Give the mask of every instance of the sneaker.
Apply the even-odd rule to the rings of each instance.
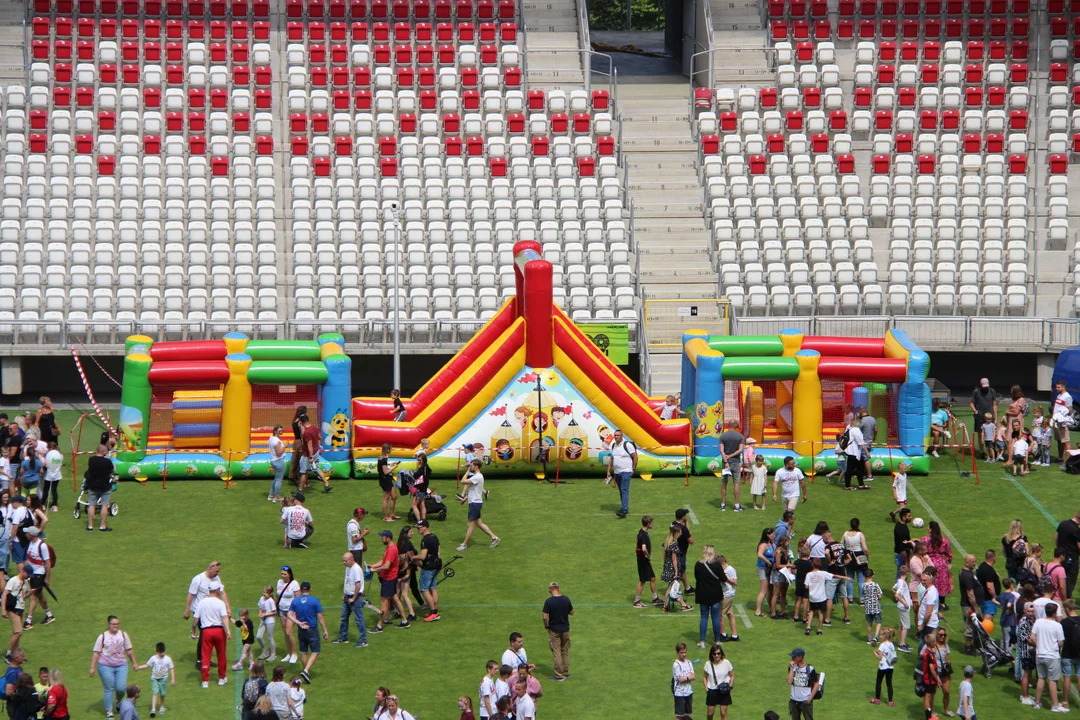
[[[53,623],[56,619],[57,618],[53,615],[47,615],[44,619],[43,624],[47,625]]]
[[[152,711],[149,714],[151,718],[157,717],[156,716],[156,712]]]
[[[1059,704],[1059,705],[1052,706],[1051,711],[1052,712],[1065,713],[1069,712],[1069,709]]]
[[[846,617],[843,619],[844,624],[850,624],[851,621],[850,618]]]
[[[328,485],[326,486],[325,486],[323,491],[325,495],[326,494],[331,493],[333,489],[332,485]]]
[[[721,510],[719,511],[726,511],[726,503],[722,503],[719,509]]]
[[[1032,707],[1034,710],[1038,710],[1042,709],[1042,707],[1040,703],[1036,703],[1032,705]]]
[[[265,663],[269,663],[276,662],[277,660],[276,656],[272,655],[269,655],[264,661]]]
[[[888,707],[894,707],[894,703],[893,701],[889,701],[888,703]]]
[[[1028,697],[1020,696],[1020,702],[1025,705],[1029,706],[1033,706],[1035,704],[1033,699],[1029,695]]]
[[[256,658],[261,661],[265,661],[269,656],[269,655],[268,651],[264,651]]]
[[[460,551],[464,551],[467,550],[467,545],[463,543],[458,546],[457,546],[456,550],[460,552]]]
[[[303,679],[305,683],[310,684],[312,682],[308,673],[307,670],[303,670],[300,674],[301,678]]]
[[[704,642],[698,642],[697,645],[698,648],[704,649],[706,645]]]
[[[494,537],[496,538],[493,538],[490,544],[490,548],[492,549],[496,548],[499,544],[500,542],[500,538],[498,537]]]
[[[935,458],[939,458],[940,457],[937,451],[935,450],[931,452],[931,455],[935,457]]]
[[[31,619],[28,618],[24,623],[23,628],[24,632],[26,630],[30,630],[34,628],[34,624]]]
[[[908,645],[907,644],[903,644],[897,647],[897,649],[901,652],[905,653],[909,653],[912,652],[912,648]]]
[[[726,635],[721,635],[719,639],[715,642],[720,643],[729,642],[730,640],[730,636]]]
[[[733,510],[735,512],[740,512],[740,513],[744,511],[744,508],[740,505],[736,504]]]
[[[832,623],[831,620],[827,620],[823,622],[823,626],[826,627],[832,627]]]
[[[369,634],[376,633],[382,633],[384,628],[380,625],[378,625],[373,628],[369,630],[368,631]]]
[[[880,704],[880,700],[876,698],[869,699],[871,704],[879,705]]]
[[[298,662],[298,658],[296,654],[292,654],[286,657],[285,662],[289,664],[294,664]]]
[[[808,627],[807,627],[804,634],[807,636],[810,636],[811,634],[811,629]]]
[[[689,594],[694,594],[696,589],[694,586],[689,586],[685,588],[684,593]]]
[[[664,604],[663,600],[655,596],[651,602],[651,605],[659,607],[662,607]]]
[[[296,547],[304,548],[305,549],[309,549],[309,546],[304,542],[301,541],[296,543]]]
[[[874,643],[872,638],[868,638],[866,642],[868,646],[869,645],[873,647]]]
[[[633,602],[633,607],[638,608],[643,608],[647,607],[647,605],[641,601],[637,600]]]
[[[355,648],[364,648],[368,646],[369,645],[365,642],[359,642],[355,644],[352,646]]]
[[[114,718],[114,714],[111,710],[106,712],[106,718],[110,719]]]
[[[441,616],[438,612],[434,612],[427,615],[424,619],[425,622],[432,622],[441,620]]]
[[[397,628],[398,627],[402,629],[407,629],[411,626],[409,621],[405,620],[398,624]]]
[[[728,637],[728,641],[733,642],[739,642],[740,640],[739,636],[735,635],[734,636],[730,636]]]
[[[407,618],[408,623],[409,622],[413,622],[417,620],[417,616],[414,614],[410,614]]]
[[[333,644],[339,644],[348,642],[347,638],[343,638],[339,637],[334,639],[330,642]]]
[[[203,689],[207,689],[209,686],[209,682],[205,681],[200,684]],[[112,713],[108,713],[106,717],[112,717]]]
[[[220,678],[218,681],[218,686],[223,686],[227,684],[227,678]]]
[[[243,663],[238,661],[238,662],[233,665],[232,668],[233,670],[237,671],[241,670],[243,666],[242,664]]]
[[[166,712],[166,708],[163,706],[161,706],[158,711],[160,713],[158,714],[163,714]]]

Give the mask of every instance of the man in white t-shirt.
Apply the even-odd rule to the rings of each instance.
[[[627,517],[629,509],[629,495],[631,478],[636,471],[638,460],[638,452],[634,443],[624,438],[622,430],[615,430],[609,455],[606,482],[610,483],[613,478],[620,493],[620,508],[615,515],[620,518]]]
[[[784,460],[784,467],[775,473],[772,496],[773,501],[777,501],[777,486],[781,485],[781,493],[786,510],[794,511],[798,503],[800,496],[805,503],[807,496],[805,477],[801,470],[796,467],[794,456],[787,456]]]
[[[478,714],[480,718],[490,718],[496,714],[496,703],[498,699],[496,692],[495,682],[499,672],[499,664],[494,661],[488,661],[486,668],[486,674],[482,679],[479,688],[479,693]]]
[[[311,513],[304,505],[305,497],[301,491],[293,492],[294,504],[282,510],[280,523],[285,525],[290,547],[308,548],[306,541],[313,532],[313,519]]]
[[[1055,384],[1057,394],[1054,399],[1051,420],[1051,424],[1058,443],[1058,454],[1063,464],[1071,447],[1071,428],[1073,404],[1073,399],[1067,390],[1066,385],[1062,380]]]
[[[343,555],[343,564],[345,568],[342,605],[340,617],[339,636],[332,643],[345,643],[348,639],[349,616],[353,616],[360,637],[354,647],[362,648],[367,646],[367,633],[365,621],[363,614],[363,608],[366,603],[363,597],[364,585],[363,568],[361,564],[357,563],[352,552],[348,552]]]
[[[923,572],[921,580],[924,591],[919,604],[917,619],[917,625],[920,654],[925,642],[925,636],[936,631],[939,624],[940,596],[937,589],[934,585],[934,580],[936,576],[936,570],[935,566],[930,566]]]
[[[211,653],[217,651],[218,686],[227,684],[226,673],[227,668],[226,651],[226,641],[231,638],[231,612],[222,597],[224,588],[219,585],[213,587],[207,596],[200,601],[195,612],[195,619],[199,622],[201,640],[200,645],[200,666],[203,689],[208,687]]]
[[[52,559],[50,549],[40,536],[40,530],[36,527],[26,528],[26,533],[31,539],[27,552],[27,564],[30,568],[31,572],[29,583],[31,590],[30,602],[24,625],[25,630],[33,627],[33,616],[36,605],[40,605],[45,612],[44,624],[51,624],[55,619],[48,606],[45,589],[51,582]]]
[[[467,486],[467,493],[461,504],[468,503],[468,525],[464,540],[457,548],[458,551],[465,551],[475,528],[478,527],[492,539],[490,546],[493,549],[498,546],[500,539],[481,519],[484,496],[484,486],[485,480],[481,470],[481,460],[474,460],[470,465],[467,473],[461,482]]]
[[[531,697],[527,694],[527,683],[524,681],[518,681],[515,686],[515,695],[516,695],[514,716],[516,720],[535,720],[536,714],[536,708],[535,703]]]
[[[1048,681],[1052,712],[1062,712],[1058,704],[1057,683],[1061,678],[1061,652],[1064,642],[1064,633],[1061,625],[1056,619],[1057,606],[1054,602],[1046,605],[1046,617],[1036,620],[1027,642],[1035,647],[1035,656],[1036,670],[1038,678],[1036,688],[1034,709],[1039,709],[1044,686]]]
[[[347,543],[347,548],[352,554],[357,564],[363,567],[363,553],[366,549],[366,541],[363,539],[370,533],[370,528],[360,528],[360,522],[366,515],[365,509],[361,507],[354,508],[353,516],[348,522],[346,527]]]
[[[214,590],[220,590],[222,599],[226,606],[229,615],[231,616],[231,608],[223,582],[219,576],[221,565],[221,561],[212,561],[206,570],[194,576],[189,584],[188,596],[184,613],[184,620],[196,614],[200,603]],[[202,644],[200,625],[196,616],[192,626],[191,638],[199,640],[196,653],[196,668],[201,670]]]
[[[501,664],[510,666],[515,671],[523,664],[528,666],[530,673],[536,666],[528,663],[527,654],[523,647],[523,637],[521,633],[517,632],[512,632],[509,636],[509,648],[502,653]]]

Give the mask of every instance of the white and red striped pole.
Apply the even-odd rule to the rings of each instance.
[[[109,430],[111,434],[116,435],[115,430],[101,409],[95,398],[81,363],[78,353],[73,346],[71,351],[78,373],[79,374],[88,398],[92,405],[97,416],[106,426]]]

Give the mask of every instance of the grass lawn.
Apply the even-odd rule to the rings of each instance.
[[[522,480],[493,480],[483,518],[503,539],[496,551],[476,539],[441,589],[443,621],[371,636],[366,650],[326,643],[308,688],[308,718],[366,717],[375,689],[383,684],[401,697],[404,709],[426,720],[457,719],[456,697],[475,694],[487,660],[500,658],[510,631],[520,631],[546,693],[538,704],[539,717],[589,719],[625,717],[657,719],[671,716],[670,674],[675,642],[688,643],[692,660],[705,658],[697,647],[698,612],[671,615],[631,606],[636,579],[633,545],[641,513],[658,518],[652,536],[656,553],[676,507],[691,508],[695,541],[691,564],[707,542],[726,555],[739,574],[740,642],[725,646],[736,673],[730,718],[759,718],[771,708],[786,716],[786,656],[796,645],[807,648],[807,661],[828,674],[827,691],[817,710],[822,718],[855,718],[865,711],[895,718],[921,718],[921,702],[912,692],[913,655],[901,655],[895,676],[897,708],[870,707],[877,661],[866,643],[861,608],[853,608],[851,626],[838,621],[821,637],[806,638],[793,623],[752,617],[757,584],[753,561],[760,529],[777,521],[780,505],[770,502],[766,512],[718,512],[718,480],[694,476],[688,489],[680,479],[634,480],[629,520],[614,518],[619,494],[594,478],[553,485]],[[265,500],[269,481],[240,481],[228,490],[217,481],[172,481],[167,488],[124,482],[114,497],[120,507],[113,534],[89,533],[70,515],[75,497],[66,471],[61,512],[53,515],[47,533],[59,556],[54,576],[58,622],[26,633],[23,643],[33,672],[42,664],[65,670],[73,717],[102,717],[100,682],[87,676],[92,644],[109,614],[118,614],[142,662],[152,654],[154,643],[164,641],[178,667],[178,685],[169,691],[169,718],[231,718],[238,700],[241,673],[230,673],[230,685],[201,690],[193,663],[194,646],[182,615],[188,580],[217,558],[234,607],[255,607],[263,585],[276,581],[280,565],[289,563],[325,604],[332,638],[338,623],[345,525],[356,504],[374,511],[369,562],[377,560],[380,491],[373,481],[340,481],[333,495],[312,493],[308,503],[317,527],[310,550],[282,550],[277,507]],[[1051,545],[1055,522],[1077,509],[1072,477],[1046,467],[1015,483],[998,465],[979,464],[981,484],[960,476],[952,456],[941,457],[929,477],[911,479],[912,512],[928,521],[936,515],[963,549],[981,556],[988,547],[997,549],[1011,517],[1023,519],[1029,538]],[[893,578],[891,496],[885,477],[869,492],[847,493],[819,478],[798,510],[796,535],[808,535],[817,519],[825,519],[839,535],[852,517],[860,517],[880,583],[887,590]],[[572,622],[571,680],[562,684],[550,681],[551,663],[540,613],[551,580],[558,580],[577,610]],[[976,677],[975,696],[980,718],[1006,717],[1003,707],[1019,708],[1017,688],[1000,669],[992,680]],[[464,511],[454,503],[446,523],[432,523],[448,560],[464,534]],[[946,615],[957,671],[964,666],[958,599],[954,592]],[[129,676],[143,687],[142,717],[149,711],[149,672]],[[704,690],[695,683],[696,717],[705,717]],[[66,434],[77,414],[61,411],[58,418]],[[896,626],[896,608],[885,608],[886,624]],[[454,486],[446,480],[434,483],[444,494]]]

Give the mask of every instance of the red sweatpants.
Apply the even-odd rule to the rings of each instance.
[[[212,651],[216,649],[218,668],[218,676],[221,680],[226,677],[227,664],[226,657],[226,636],[224,628],[219,627],[202,628],[201,659],[202,682],[209,682],[211,657]]]

